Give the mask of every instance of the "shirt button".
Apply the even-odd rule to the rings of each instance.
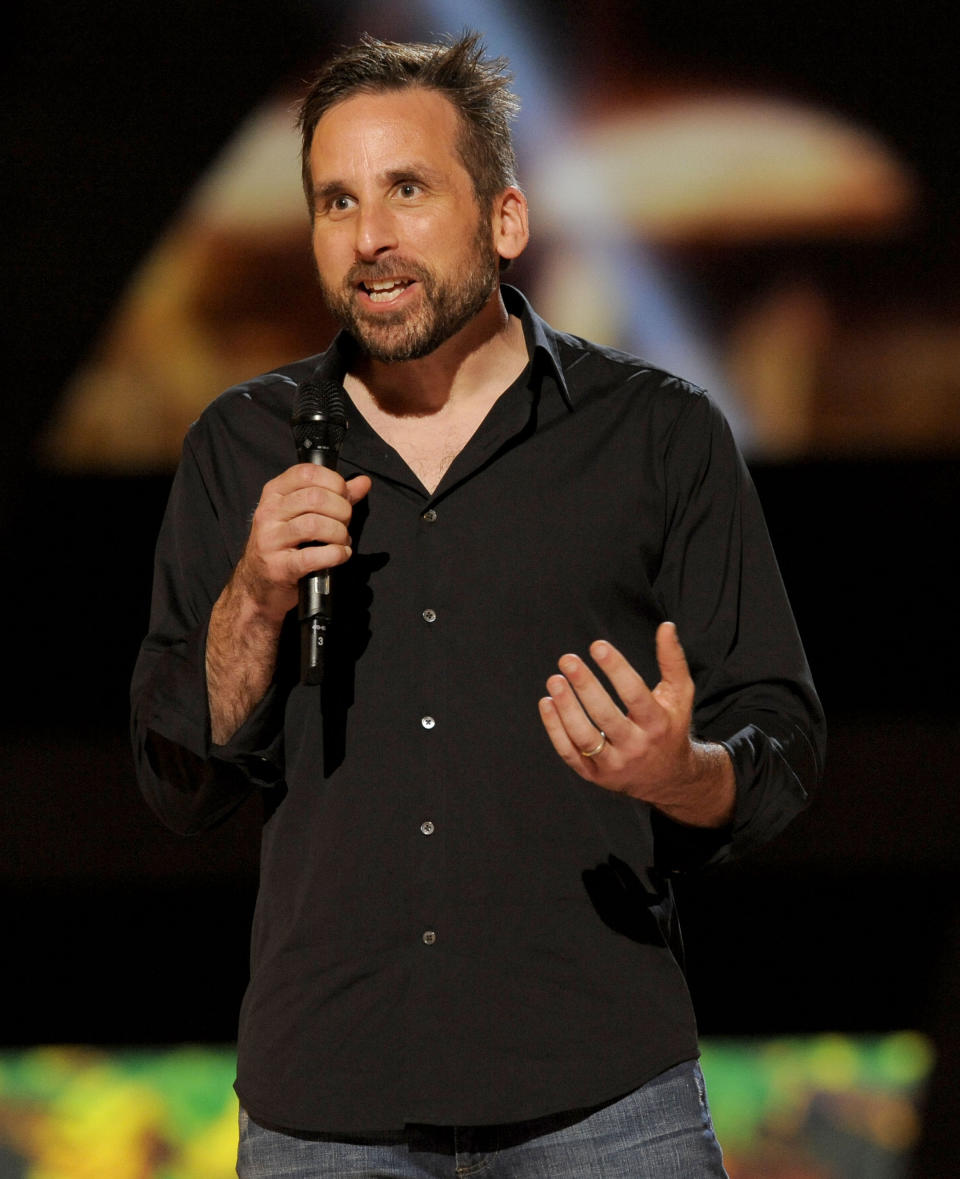
[[[437,512],[433,509],[428,509],[422,513],[422,519],[426,522],[435,522],[437,518]]]
[[[435,826],[432,821],[426,820],[420,826],[420,831],[426,836],[432,835],[435,830]]]
[[[436,942],[437,938],[435,931],[431,930],[423,931],[422,940],[425,945],[432,945]]]
[[[422,611],[422,617],[426,623],[432,623],[436,620],[437,616],[436,612],[432,608],[428,608]]]
[[[433,728],[436,724],[435,719],[431,716],[423,716],[421,719],[421,724],[424,729],[429,730]]]

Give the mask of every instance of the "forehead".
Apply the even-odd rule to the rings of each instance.
[[[457,151],[459,116],[453,104],[437,91],[420,88],[410,88],[398,91],[355,94],[339,102],[326,111],[316,125],[311,143],[310,160],[314,179],[331,175],[352,175],[358,170],[382,171],[397,161],[421,161],[433,168],[465,171]]]

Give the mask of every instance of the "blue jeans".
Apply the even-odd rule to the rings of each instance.
[[[481,1127],[408,1126],[402,1134],[339,1138],[331,1134],[280,1133],[260,1127],[241,1109],[237,1173],[240,1179],[477,1179],[725,1179],[721,1151],[712,1126],[702,1074],[698,1062],[690,1061],[670,1069],[624,1098],[595,1110],[553,1115],[521,1123]]]

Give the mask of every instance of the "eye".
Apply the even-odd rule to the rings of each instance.
[[[411,199],[421,194],[422,190],[420,185],[411,181],[405,181],[398,185],[397,191],[399,196],[405,199]]]
[[[333,219],[339,219],[351,213],[357,203],[356,198],[344,192],[317,193],[315,210],[317,217],[325,217]]]

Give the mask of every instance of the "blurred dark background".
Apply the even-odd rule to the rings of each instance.
[[[294,2],[14,5],[5,18],[14,52],[3,109],[11,155],[6,242],[9,266],[0,529],[7,696],[1,723],[8,766],[0,883],[10,933],[0,1044],[232,1041],[246,970],[247,938],[256,879],[257,805],[203,839],[182,840],[160,829],[137,794],[126,737],[126,686],[147,616],[152,550],[171,474],[66,474],[39,460],[36,444],[70,375],[87,354],[128,277],[242,115],[278,86],[296,78],[325,44],[353,38],[363,14]],[[690,977],[704,1035],[916,1028],[932,1036],[939,1056],[917,1174],[948,1174],[948,1127],[959,1125],[956,1008],[960,975],[957,630],[953,615],[958,455],[947,449],[752,459],[751,463],[831,727],[828,772],[821,796],[782,838],[747,861],[683,884],[681,901]],[[633,30],[648,56],[683,69],[762,82],[830,105],[881,129],[922,178],[924,217],[871,272],[887,299],[955,316],[960,267],[954,213],[959,179],[952,15],[934,6],[763,5],[757,0],[712,5],[682,1],[669,5],[606,3],[587,20],[573,4],[515,6],[516,18],[548,25],[559,69],[588,41],[602,63],[616,40],[602,28]]]

